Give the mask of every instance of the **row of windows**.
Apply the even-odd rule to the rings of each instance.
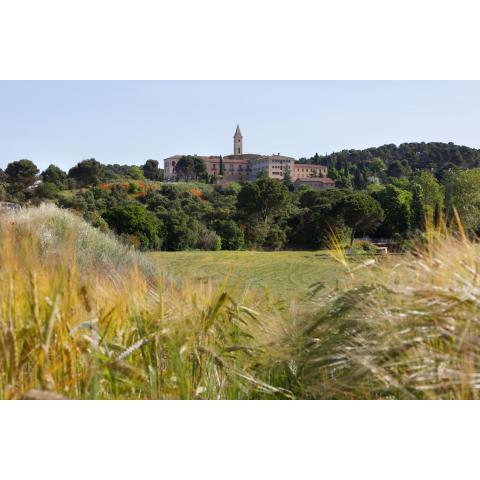
[[[295,168],[295,171],[308,172],[312,172],[325,171],[325,169],[315,168]]]
[[[224,167],[224,170],[232,171],[236,170],[241,171],[245,171],[249,172],[252,170],[248,166],[244,168],[242,165],[240,165],[235,169],[234,165],[232,165],[224,164],[223,169]],[[216,170],[217,168],[217,164],[213,164],[212,166],[213,170]],[[218,168],[220,169],[220,164],[218,164]]]

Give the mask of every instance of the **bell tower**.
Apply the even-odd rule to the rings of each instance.
[[[234,155],[242,155],[243,153],[243,137],[240,130],[239,125],[237,125],[237,127],[233,139],[234,137]]]

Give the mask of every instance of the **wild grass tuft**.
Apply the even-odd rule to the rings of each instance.
[[[353,276],[349,288],[341,291],[324,292],[317,311],[304,317],[291,340],[298,350],[297,362],[301,377],[301,390],[291,389],[299,396],[310,398],[331,398],[474,399],[479,397],[480,385],[480,287],[479,280],[480,250],[477,241],[467,238],[457,218],[457,224],[448,229],[443,225],[430,228],[413,251],[404,256],[390,258],[370,267],[370,281],[355,282],[355,271],[347,267],[347,271]]]

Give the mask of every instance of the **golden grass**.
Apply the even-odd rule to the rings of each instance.
[[[413,252],[385,263],[368,265],[369,280],[356,281],[354,270],[349,270],[351,277],[351,287],[321,299],[318,311],[302,319],[302,353],[299,359],[303,370],[304,396],[319,398],[334,398],[475,399],[479,397],[480,380],[480,287],[479,280],[480,250],[476,241],[468,239],[458,218],[457,223],[449,232],[443,225],[439,228],[430,228]]]
[[[277,303],[265,295],[238,288],[232,295],[227,278],[223,283],[174,278],[171,272],[158,272],[146,257],[87,225],[72,214],[49,206],[0,217],[0,398],[161,399],[338,398],[477,398],[480,385],[480,322],[479,247],[458,226],[455,233],[431,227],[414,252],[379,262],[371,259],[353,264],[337,247],[336,259],[344,270],[342,285],[330,283],[301,305]]]
[[[287,391],[270,385],[257,375],[260,369],[254,369],[255,357],[266,335],[271,340],[282,333],[279,324],[270,323],[267,315],[259,322],[260,312],[254,310],[261,303],[246,292],[241,302],[234,301],[223,288],[215,289],[207,283],[189,285],[187,281],[177,284],[165,276],[143,272],[137,254],[125,250],[123,263],[114,264],[93,251],[94,245],[89,245],[91,258],[97,258],[96,263],[85,260],[85,246],[78,239],[91,233],[89,227],[71,214],[49,207],[0,219],[0,383],[0,398],[30,398],[33,392],[50,392],[70,398],[239,398],[289,396]],[[113,239],[105,237],[101,240],[113,249],[126,249]]]

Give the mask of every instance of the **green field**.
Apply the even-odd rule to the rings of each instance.
[[[305,296],[313,285],[320,282],[333,287],[345,276],[345,268],[336,261],[325,251],[284,251],[280,252],[226,251],[215,252],[193,251],[182,252],[158,252],[151,254],[162,270],[178,278],[187,278],[193,280],[203,280],[210,279],[216,282],[221,282],[228,275],[230,284],[240,289],[248,288],[272,295],[272,297],[284,300],[299,299]]]

